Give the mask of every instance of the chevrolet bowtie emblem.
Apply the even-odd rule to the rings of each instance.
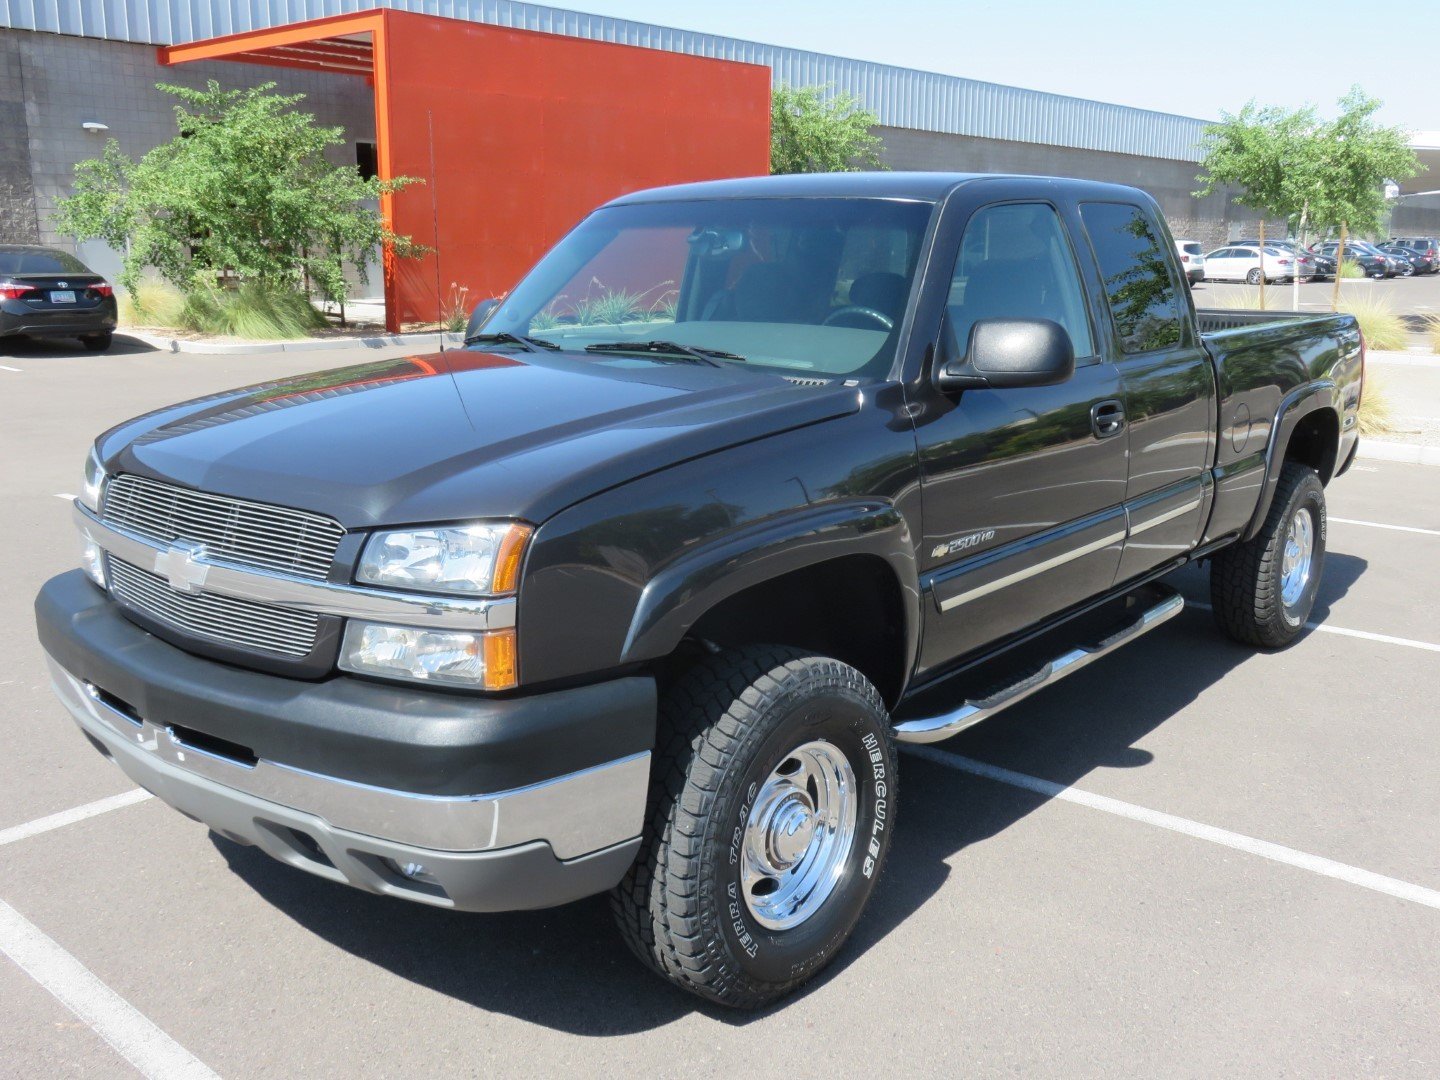
[[[201,592],[210,566],[201,561],[205,553],[205,545],[182,541],[175,541],[164,551],[156,554],[154,562],[154,572],[166,579],[173,590],[190,595]]]

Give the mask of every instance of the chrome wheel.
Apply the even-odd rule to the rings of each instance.
[[[840,880],[853,846],[859,801],[854,771],[845,755],[831,743],[818,739],[789,752],[760,787],[747,819],[743,841],[741,876],[746,905],[754,919],[769,930],[789,930],[805,922],[823,905]]]
[[[1311,511],[1306,507],[1297,509],[1288,526],[1282,562],[1281,598],[1286,607],[1293,607],[1302,597],[1311,577],[1314,548],[1314,522]]]

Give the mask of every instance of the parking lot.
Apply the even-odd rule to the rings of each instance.
[[[1378,280],[1348,279],[1341,281],[1342,297],[1383,302],[1399,313],[1422,317],[1440,314],[1440,273],[1419,276]],[[1242,303],[1258,294],[1258,287],[1241,283],[1210,280],[1196,284],[1193,291],[1197,307],[1232,305]],[[1334,293],[1334,280],[1301,282],[1299,288],[1301,310],[1330,311]],[[1268,306],[1284,309],[1291,308],[1294,287],[1289,283],[1266,286]]]
[[[1313,630],[1286,652],[1257,655],[1212,628],[1202,570],[1175,576],[1192,608],[1142,641],[948,742],[903,756],[897,841],[872,910],[840,960],[794,1000],[754,1017],[711,1010],[643,972],[612,930],[603,897],[551,911],[491,916],[456,915],[342,888],[215,837],[134,788],[88,745],[50,693],[29,607],[40,582],[76,563],[67,503],[93,435],[121,419],[187,396],[404,350],[180,357],[125,346],[103,357],[37,345],[0,355],[0,491],[12,568],[0,582],[0,712],[12,733],[0,769],[0,1035],[0,1075],[89,1077],[168,1076],[609,1075],[865,1074],[1432,1077],[1440,1074],[1440,771],[1440,469],[1367,459],[1330,487],[1329,555]],[[1368,287],[1411,291],[1440,286],[1433,278]],[[1328,301],[1328,284],[1301,287]]]

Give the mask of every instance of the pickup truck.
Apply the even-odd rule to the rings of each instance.
[[[647,965],[687,990],[732,1007],[756,1008],[789,992],[835,957],[872,895],[897,823],[897,743],[944,740],[1162,625],[1184,605],[1164,576],[1189,562],[1209,561],[1215,620],[1235,640],[1277,649],[1301,633],[1317,593],[1326,549],[1325,485],[1354,459],[1365,357],[1354,318],[1195,311],[1173,240],[1153,200],[1128,186],[1021,176],[878,173],[738,179],[629,194],[587,216],[503,299],[484,303],[466,349],[358,365],[223,393],[128,420],[97,439],[72,513],[83,542],[81,566],[44,584],[35,609],[56,692],[95,749],[180,812],[301,870],[379,894],[467,912],[539,908],[609,891],[622,936]]]

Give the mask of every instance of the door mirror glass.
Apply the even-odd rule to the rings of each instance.
[[[1070,335],[1059,323],[1048,319],[993,318],[977,320],[970,329],[968,343],[962,354],[954,330],[956,320],[947,314],[942,363],[936,377],[941,392],[954,392],[968,388],[986,388],[995,389],[1054,385],[1070,378],[1075,368],[1075,353]]]

